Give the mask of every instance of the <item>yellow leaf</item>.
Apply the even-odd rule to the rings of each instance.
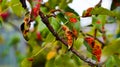
[[[56,50],[51,50],[53,51],[50,51],[47,55],[46,59],[49,60],[55,57],[56,53]]]

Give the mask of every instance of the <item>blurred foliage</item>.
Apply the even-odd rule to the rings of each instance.
[[[26,56],[23,56],[21,52],[20,54],[20,51],[16,49],[16,45],[17,46],[21,45],[19,44],[21,40],[19,35],[15,35],[10,38],[12,39],[6,40],[5,41],[5,36],[2,36],[2,34],[0,34],[0,44],[4,44],[9,46],[6,51],[3,51],[3,56],[7,55],[7,50],[8,52],[11,47],[14,47],[16,52],[17,59],[20,63],[19,67],[81,67],[86,66],[84,67],[89,67],[89,65],[88,65],[81,60],[80,58],[75,55],[70,51],[68,51],[67,47],[57,40],[56,39],[42,21],[40,17],[41,16],[38,16],[33,19],[35,23],[35,25],[33,25],[32,30],[27,32],[28,33],[23,33],[19,28],[23,21],[25,23],[24,17],[29,17],[25,15],[27,12],[22,6],[22,5],[19,0],[9,0],[11,1],[5,0],[1,0],[0,3],[0,33],[4,31],[1,30],[5,30],[12,31],[12,33],[14,33],[13,30],[10,29],[9,25],[16,31],[21,34],[23,34],[23,36],[28,38],[28,41],[24,41],[26,42],[26,45],[22,45],[26,47]],[[106,44],[105,45],[99,44],[103,46],[101,60],[105,55],[106,59],[103,61],[105,61],[103,65],[106,67],[116,67],[119,65],[120,65],[120,33],[120,5],[115,6],[116,2],[113,1],[111,8],[113,10],[109,10],[105,8],[101,7],[94,7],[91,12],[87,11],[91,14],[92,19],[91,26],[87,26],[83,28],[91,27],[89,30],[89,31],[81,33],[80,31],[83,30],[84,32],[84,30],[80,25],[80,18],[81,18],[77,12],[75,10],[68,6],[69,3],[72,3],[73,0],[48,0],[48,2],[45,2],[41,4],[40,9],[46,16],[52,15],[56,15],[48,18],[50,23],[58,34],[61,37],[65,40],[67,41],[67,39],[65,33],[62,29],[61,23],[62,25],[62,23],[68,27],[73,34],[75,32],[76,36],[73,36],[73,47],[80,53],[92,59],[97,61],[98,60],[94,59],[96,57],[92,57],[92,50],[88,43],[86,42],[85,42],[84,38],[88,36],[88,35],[85,34],[89,34],[100,39],[101,37],[101,41]],[[115,29],[114,34],[110,32],[106,29],[108,28],[103,29],[103,27],[107,24],[111,24],[114,23],[118,26]],[[30,0],[30,3],[34,4],[34,0]],[[95,36],[95,29],[97,29],[98,30]],[[7,33],[6,37],[9,36]],[[77,30],[75,31],[73,32],[73,30]],[[105,33],[104,32],[103,30],[105,30]],[[17,20],[20,19],[20,21]],[[110,30],[112,28],[111,26]],[[104,34],[105,35],[105,39],[104,36]],[[57,10],[59,11],[54,11]],[[17,21],[19,22],[14,22]]]

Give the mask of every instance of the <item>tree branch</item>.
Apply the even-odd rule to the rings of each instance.
[[[62,42],[66,47],[68,44],[64,39],[60,37],[50,24],[47,16],[45,16],[40,10],[39,14],[43,22],[47,27],[52,34],[56,37],[56,40],[58,40]],[[92,66],[97,66],[99,65],[95,63],[97,62],[89,58],[87,58],[82,55],[76,50],[72,47],[70,50],[70,51],[76,55],[82,60]]]

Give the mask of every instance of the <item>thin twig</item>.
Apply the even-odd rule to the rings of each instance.
[[[101,0],[98,2],[99,3],[94,6],[96,7],[99,6],[97,7],[101,6],[102,0]]]
[[[58,40],[62,42],[66,47],[68,44],[65,40],[61,38],[53,28],[49,22],[48,19],[47,15],[46,17],[40,10],[39,14],[43,22],[47,27],[52,34],[56,37],[56,40]],[[93,62],[95,61],[89,58],[87,58],[82,55],[76,50],[73,48],[71,48],[70,51],[76,55],[82,60],[92,66],[97,66],[99,65],[95,63],[97,62]]]

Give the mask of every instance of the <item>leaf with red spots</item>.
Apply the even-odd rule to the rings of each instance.
[[[76,23],[77,22],[77,18],[71,18],[73,17],[69,18],[69,21],[73,23]]]
[[[98,61],[99,63],[100,61],[100,60],[102,52],[101,45],[97,43],[95,43],[94,47],[92,49],[92,53],[96,58]]]
[[[73,40],[72,33],[69,28],[65,25],[62,25],[62,29],[64,30],[66,38],[67,38],[68,48],[69,50],[71,48],[73,44]]]
[[[0,16],[3,20],[6,20],[8,18],[9,14],[8,12],[2,12],[1,11]]]
[[[40,32],[38,32],[36,33],[37,37],[37,40],[42,40],[42,38]]]
[[[88,44],[87,47],[88,51],[89,51],[94,55],[92,56],[96,56],[95,57],[99,63],[100,61],[100,60],[102,52],[101,44],[97,43],[98,42],[93,39],[95,38],[90,37],[86,37],[85,40]],[[90,51],[90,49],[91,49],[91,50]]]
[[[28,58],[28,61],[33,61],[33,58]]]
[[[92,16],[91,12],[93,9],[93,7],[91,7],[89,8],[83,12],[82,18],[83,17],[88,17]]]
[[[36,1],[39,3],[35,4],[35,7],[32,8],[32,14],[35,18],[36,17],[39,15],[40,7],[41,3],[40,5],[41,0]]]
[[[94,38],[92,37],[85,37],[85,41],[89,44],[87,45],[90,45],[91,49],[94,45],[93,46],[94,40]]]

